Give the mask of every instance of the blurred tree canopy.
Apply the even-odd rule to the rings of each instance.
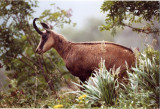
[[[62,29],[59,31],[63,34],[65,34],[65,35],[69,40],[77,42],[92,41],[102,40],[113,41],[113,37],[111,36],[109,31],[105,31],[101,32],[98,30],[98,26],[103,24],[105,22],[101,19],[97,18],[88,18],[84,23],[83,27],[81,29],[77,29],[72,26]],[[68,32],[69,31],[71,32]]]
[[[4,67],[5,65],[6,70],[12,71],[13,72],[8,72],[7,75],[10,79],[9,84],[10,82],[9,88],[13,88],[12,93],[16,90],[24,89],[23,90],[24,93],[33,94],[37,93],[38,96],[38,94],[45,95],[45,90],[50,91],[56,91],[61,84],[62,78],[63,73],[66,73],[66,69],[64,68],[64,64],[61,58],[60,58],[55,50],[51,50],[42,56],[35,54],[35,50],[38,44],[40,38],[38,34],[34,29],[32,25],[32,23],[34,16],[33,17],[34,9],[39,6],[38,5],[38,1],[26,0],[14,1],[10,0],[0,1],[0,32],[0,59],[3,64]],[[72,15],[70,10],[67,11],[55,6],[55,4],[50,5],[56,10],[52,11],[50,10],[46,10],[40,15],[42,16],[35,16],[37,17],[42,18],[52,24],[54,23],[54,27],[62,28],[65,23],[69,24],[71,23],[71,19],[70,18]],[[34,90],[38,90],[40,93],[35,92]],[[53,56],[52,58],[49,56]]]
[[[123,28],[125,26],[132,28],[132,30],[138,32],[142,32],[148,34],[152,33],[159,34],[159,28],[154,27],[154,21],[159,21],[159,11],[160,13],[159,6],[159,1],[105,1],[101,7],[102,12],[106,13],[106,17],[105,22],[106,24],[101,26],[100,29],[101,30],[112,30],[113,35],[115,32],[116,34],[116,28],[119,27]],[[147,21],[146,25],[142,27],[133,27],[132,24],[136,23],[140,23],[145,20],[146,21]]]

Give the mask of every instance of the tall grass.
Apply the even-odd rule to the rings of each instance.
[[[159,98],[160,90],[159,83],[160,65],[159,51],[155,51],[150,45],[145,51],[139,54],[136,66],[133,68],[133,72],[128,72],[129,77],[129,81],[130,81],[128,85],[123,85],[125,89],[126,90],[121,90],[122,93],[120,93],[119,98],[120,105],[123,106],[121,107],[127,106],[135,108],[141,107],[146,108],[158,108],[159,106]]]
[[[89,81],[87,81],[80,86],[81,87],[85,88],[84,89],[83,91],[80,91],[80,94],[87,95],[87,99],[93,104],[97,103],[97,102],[110,106],[114,104],[115,104],[117,95],[118,95],[118,92],[117,91],[119,87],[118,78],[116,78],[119,72],[119,69],[115,70],[112,70],[112,75],[111,73],[111,69],[109,72],[106,68],[105,65],[105,61],[102,61],[99,69],[95,71],[95,72],[92,77],[89,78]]]

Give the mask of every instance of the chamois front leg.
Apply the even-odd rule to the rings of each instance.
[[[87,79],[83,77],[79,77],[79,79],[82,80],[80,81],[84,83]]]
[[[79,77],[80,81],[80,85],[82,85],[82,83],[85,83],[86,79],[83,77]],[[80,86],[80,90],[83,91],[85,89],[81,87]]]

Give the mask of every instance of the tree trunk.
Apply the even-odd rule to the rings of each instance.
[[[52,81],[48,79],[48,77],[45,71],[44,70],[41,59],[43,58],[40,58],[40,68],[45,79],[45,80],[49,86],[50,90],[53,91],[55,90],[53,89],[55,89]]]

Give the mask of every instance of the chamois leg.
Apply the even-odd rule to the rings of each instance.
[[[80,84],[81,86],[83,82],[84,84],[87,79],[83,77],[79,77],[80,81],[81,80]],[[80,86],[80,90],[83,91],[84,89],[85,88],[81,88]]]
[[[128,76],[126,71],[121,71],[123,72],[119,74],[118,77],[119,77],[118,81],[122,83],[127,84],[129,83]]]
[[[80,81],[84,83],[86,80],[87,79],[83,77],[79,77],[80,80],[82,80]]]

